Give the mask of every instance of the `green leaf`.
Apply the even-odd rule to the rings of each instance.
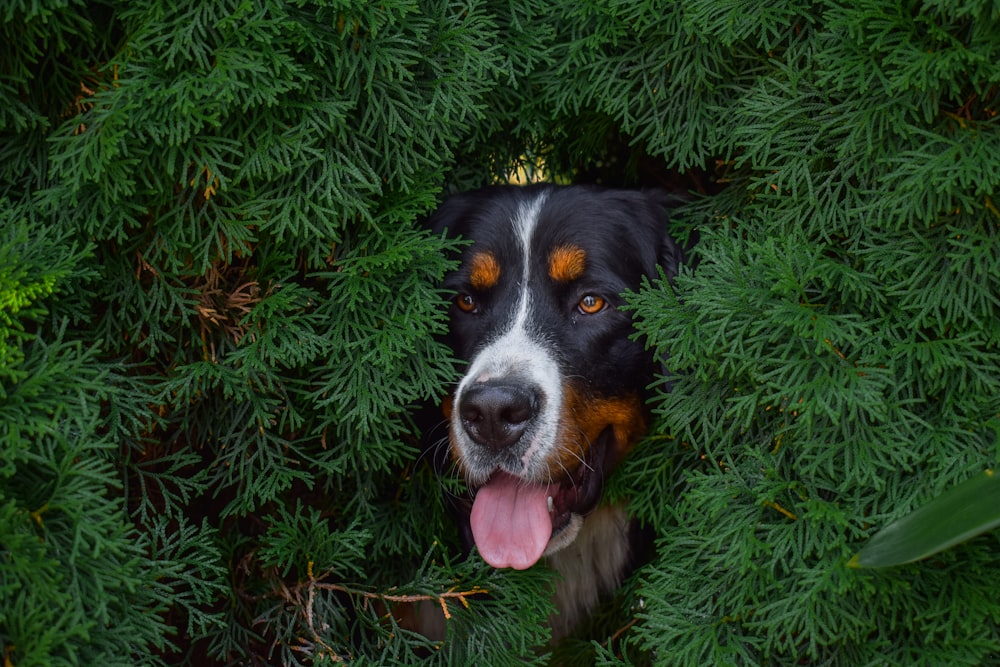
[[[927,557],[1000,525],[1000,476],[996,476],[993,470],[986,471],[957,485],[928,503],[884,528],[872,538],[848,563],[849,567],[860,568],[888,567],[908,563]]]

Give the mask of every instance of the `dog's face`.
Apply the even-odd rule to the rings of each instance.
[[[472,536],[483,558],[493,566],[523,569],[571,543],[600,499],[604,477],[645,430],[644,392],[653,377],[653,361],[641,342],[634,340],[630,314],[620,311],[622,291],[638,288],[643,277],[655,278],[661,265],[669,276],[675,273],[681,253],[666,234],[666,214],[662,202],[640,192],[599,190],[580,186],[494,187],[448,199],[431,220],[432,228],[472,242],[462,251],[460,267],[446,278],[445,286],[456,294],[451,306],[449,341],[458,357],[469,363],[452,396],[445,403],[451,455],[475,495],[468,520]]]

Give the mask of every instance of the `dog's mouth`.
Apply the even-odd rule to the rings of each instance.
[[[528,569],[543,556],[572,541],[572,534],[561,540],[562,535],[578,528],[579,521],[573,519],[586,515],[598,504],[603,488],[603,471],[608,442],[613,436],[609,427],[592,445],[588,456],[574,472],[560,482],[540,483],[527,480],[499,469],[476,491],[470,517],[472,535],[480,555],[489,565],[498,568]]]

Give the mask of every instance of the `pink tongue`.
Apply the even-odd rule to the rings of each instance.
[[[509,567],[520,570],[529,568],[539,560],[551,536],[553,523],[547,509],[548,487],[524,481],[502,472],[498,472],[477,492],[471,513],[471,527],[477,547],[483,559],[492,566],[498,568]]]

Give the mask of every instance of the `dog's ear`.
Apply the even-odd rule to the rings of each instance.
[[[669,233],[665,231],[662,238],[659,256],[659,263],[663,270],[668,280],[672,282],[674,277],[678,274],[680,266],[685,262],[685,255],[682,248],[673,238]]]
[[[455,194],[449,195],[425,221],[424,226],[429,229],[436,235],[446,234],[449,238],[453,238],[461,234],[469,219],[481,204],[480,197],[476,191]]]
[[[660,226],[659,264],[671,286],[682,265],[692,265],[693,260],[691,250],[699,238],[696,230],[690,230],[687,235],[687,242],[683,246],[669,233],[671,213],[680,206],[688,202],[686,198],[661,191],[654,191],[645,193],[651,197],[662,213],[662,222]],[[674,374],[668,369],[667,362],[670,355],[669,350],[662,350],[655,361],[658,371],[662,378],[661,391],[666,393],[672,391],[673,385],[671,378]]]
[[[443,201],[424,221],[424,227],[432,231],[436,237],[447,232],[452,235],[450,231],[454,228],[457,217],[456,212],[455,197],[451,197]]]
[[[660,235],[659,242],[658,263],[671,283],[678,273],[681,265],[687,262],[687,255],[686,248],[673,238],[668,229],[671,216],[674,210],[686,202],[686,198],[660,190],[649,190],[643,192],[658,212],[660,220],[657,226]],[[689,243],[688,249],[693,244]]]

